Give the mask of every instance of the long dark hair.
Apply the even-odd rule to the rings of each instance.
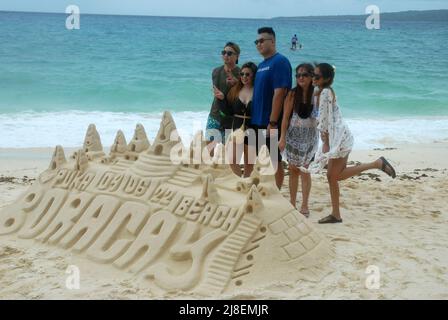
[[[320,103],[320,95],[323,90],[323,89],[328,88],[330,89],[333,95],[333,103],[335,102],[336,96],[336,95],[332,87],[333,81],[334,83],[335,73],[335,68],[331,65],[327,63],[318,63],[320,64],[316,64],[316,68],[319,68],[319,70],[323,78],[324,82],[323,86],[320,88],[317,94],[318,96],[318,103]]]
[[[333,84],[335,76],[335,70],[333,66],[327,63],[319,63],[321,64],[317,64],[316,67],[319,68],[320,72],[321,72],[322,76],[325,81],[323,88],[320,89],[327,88],[329,88]]]
[[[227,96],[227,100],[232,103],[236,101],[238,98],[240,92],[244,85],[243,84],[240,76],[239,79],[238,83],[233,86],[230,90]],[[253,85],[254,83],[257,71],[257,67],[255,63],[251,62],[246,62],[248,63],[243,64],[240,70],[242,71],[242,70],[247,68],[251,70],[253,75],[252,82]]]
[[[313,110],[313,106],[312,102],[314,87],[311,83],[309,86],[308,91],[306,95],[307,99],[305,103],[303,103],[303,99],[304,91],[301,86],[297,84],[296,88],[293,89],[295,94],[294,101],[294,111],[298,114],[300,118],[305,119],[309,118]],[[300,68],[306,69],[307,72],[311,75],[313,74],[314,66],[308,63],[298,65],[296,69],[296,74]]]

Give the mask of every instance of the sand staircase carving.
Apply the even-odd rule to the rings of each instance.
[[[185,291],[210,296],[226,293],[230,294],[242,290],[255,290],[273,283],[286,282],[290,283],[301,279],[318,280],[328,272],[328,263],[334,253],[324,237],[314,230],[312,225],[295,210],[276,188],[273,177],[264,175],[264,168],[270,165],[268,161],[256,163],[256,170],[250,178],[242,179],[233,175],[227,165],[217,161],[225,156],[222,147],[217,149],[212,164],[194,163],[192,148],[203,145],[201,132],[196,135],[198,141],[192,144],[180,162],[172,158],[184,148],[176,134],[176,126],[170,114],[165,111],[158,133],[151,145],[142,126],[138,124],[133,140],[127,145],[123,132],[118,132],[109,156],[103,154],[100,137],[94,126],[89,126],[84,146],[66,162],[62,147],[56,147],[50,166],[16,202],[0,211],[0,238],[14,235],[24,239],[32,239],[51,246],[57,246],[88,258],[100,269],[102,264],[110,264],[124,272],[130,272],[149,287],[165,292]],[[262,153],[270,157],[266,149]]]

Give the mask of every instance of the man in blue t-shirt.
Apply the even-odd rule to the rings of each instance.
[[[282,159],[278,146],[279,131],[281,127],[282,112],[284,100],[292,85],[292,68],[288,59],[276,51],[276,38],[274,30],[269,27],[265,27],[258,30],[258,38],[255,43],[260,54],[264,57],[264,61],[259,64],[255,79],[254,88],[252,109],[251,122],[256,134],[257,140],[257,150],[265,143],[269,148],[275,171],[276,186],[280,189],[283,183],[284,177],[284,169],[281,163]],[[266,130],[266,137],[265,142],[263,136],[262,130]],[[271,139],[273,144],[271,149]]]

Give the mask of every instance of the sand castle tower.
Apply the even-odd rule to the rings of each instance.
[[[103,151],[103,147],[102,145],[100,136],[96,129],[96,127],[94,124],[90,124],[86,133],[86,134],[83,146],[83,150],[89,160],[93,160],[99,158],[104,157],[105,155]]]
[[[128,145],[127,147],[126,139],[124,134],[120,129],[117,133],[116,137],[113,144],[110,149],[110,156],[113,160],[114,159],[118,157],[125,157],[128,150]]]
[[[52,159],[50,163],[49,170],[55,170],[62,167],[67,161],[66,162],[65,154],[63,148],[63,147],[58,145],[58,147],[57,145],[53,154]]]
[[[204,164],[204,156],[209,156],[207,146],[202,129],[201,131],[196,132],[190,144],[189,152],[186,154],[188,155],[183,163],[187,166],[192,166],[190,167],[198,168]],[[210,159],[211,162],[211,156]]]
[[[137,124],[136,126],[134,135],[128,146],[128,151],[127,155],[129,160],[137,160],[138,158],[138,154],[149,149],[150,145],[150,143],[148,139],[144,128],[142,124]]]
[[[152,145],[149,149],[149,153],[158,156],[169,156],[172,148],[182,141],[177,133],[177,129],[174,120],[169,112],[164,112],[162,118],[161,124],[158,132],[154,141]]]
[[[94,126],[89,127],[83,148],[75,153],[75,157],[65,162],[62,147],[56,147],[50,166],[29,189],[13,203],[0,211],[0,238],[16,236],[63,248],[69,254],[76,254],[91,259],[92,267],[101,269],[105,264],[111,265],[119,272],[130,272],[136,280],[157,292],[169,293],[183,291],[208,297],[262,288],[274,283],[290,283],[303,279],[318,281],[329,271],[328,264],[333,254],[330,243],[278,192],[273,177],[265,174],[270,161],[259,161],[251,178],[242,179],[233,175],[227,165],[218,163],[224,148],[218,149],[213,164],[187,164],[182,161],[176,162],[176,155],[185,149],[176,133],[176,126],[170,114],[165,112],[158,132],[151,146],[142,126],[137,126],[133,140],[127,145],[123,134],[118,132],[110,154],[117,158],[114,162],[95,161],[102,152],[101,142]],[[191,158],[192,150],[187,150],[183,160]],[[123,158],[130,151],[137,159]],[[269,159],[269,152],[263,150],[264,155]],[[202,138],[202,132],[196,135]]]

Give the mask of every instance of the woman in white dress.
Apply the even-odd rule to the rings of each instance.
[[[320,223],[342,223],[339,205],[339,181],[345,180],[349,178],[371,169],[379,169],[395,179],[396,174],[394,169],[388,161],[382,157],[373,162],[347,167],[347,161],[353,146],[353,137],[348,127],[342,118],[341,112],[332,86],[335,75],[335,71],[333,67],[325,62],[317,65],[314,71],[313,85],[319,87],[317,93],[317,103],[319,107],[318,128],[321,134],[322,146],[317,152],[315,157],[315,161],[311,163],[308,169],[300,168],[307,172],[315,173],[321,171],[327,164],[327,178],[329,183],[332,206],[332,213],[318,222]]]

